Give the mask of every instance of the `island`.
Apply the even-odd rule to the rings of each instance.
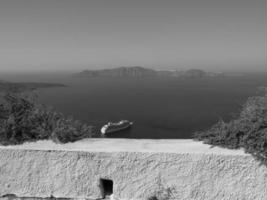
[[[83,77],[153,77],[158,75],[156,70],[155,72],[155,70],[142,67],[138,66],[134,66],[130,67],[121,67],[109,69],[91,70],[85,70],[75,75],[77,75]]]
[[[91,70],[85,70],[81,72],[75,74],[75,76],[82,77],[89,77],[87,78],[94,77],[167,77],[188,78],[195,78],[214,77],[224,77],[225,75],[224,73],[220,72],[207,72],[203,70],[199,69],[191,69],[183,71],[175,70],[156,70],[143,67],[139,66],[131,66],[129,67],[120,67],[107,69]]]
[[[66,85],[57,83],[50,83],[32,82],[15,82],[1,81],[0,79],[0,92],[18,92],[29,91],[41,88],[45,88],[62,87],[66,87]]]

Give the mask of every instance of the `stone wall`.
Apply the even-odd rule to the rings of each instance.
[[[124,151],[89,151],[48,149],[8,148],[3,148],[0,148],[0,196],[11,195],[15,195],[18,197],[31,197],[46,198],[50,197],[63,198],[80,198],[97,199],[103,197],[103,189],[101,186],[100,179],[107,179],[113,181],[113,193],[115,199],[130,200],[145,200],[159,191],[163,191],[166,197],[169,193],[170,199],[185,200],[267,200],[267,168],[256,161],[250,155],[242,153],[219,153],[212,149],[205,153],[201,152],[183,151],[179,152],[167,151],[152,151],[144,150],[135,152],[126,150]]]

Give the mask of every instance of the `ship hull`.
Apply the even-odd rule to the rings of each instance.
[[[131,128],[132,124],[131,122],[130,124],[129,124],[126,126],[114,129],[110,130],[109,130],[102,131],[101,129],[101,132],[103,135],[113,133],[118,132]]]

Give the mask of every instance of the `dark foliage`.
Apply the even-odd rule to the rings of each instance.
[[[157,188],[155,192],[152,196],[148,197],[147,200],[167,200],[178,199],[176,198],[175,198],[173,193],[174,191],[174,187],[169,187],[165,185],[167,184],[163,184],[162,181],[161,175],[159,175],[156,181],[157,187]]]
[[[153,197],[149,197],[148,200],[160,200],[155,196],[151,196]]]
[[[203,132],[198,132],[195,134],[195,138],[204,142],[212,145],[216,145],[233,149],[244,148],[246,152],[250,153],[254,156],[262,161],[266,164],[267,158],[267,100],[266,89],[261,88],[261,92],[265,91],[265,94],[262,96],[252,97],[248,99],[243,108],[239,116],[235,119],[227,123],[220,121],[208,130]]]
[[[61,143],[72,142],[84,138],[88,137],[92,137],[93,133],[93,127],[81,123],[81,122],[73,120],[72,118],[67,118],[60,113],[54,111],[36,103],[36,97],[32,95],[19,94],[11,93],[6,93],[1,95],[0,110],[0,143],[4,145],[14,144],[18,144],[22,143],[26,141],[30,141],[46,139],[51,139],[55,142]]]

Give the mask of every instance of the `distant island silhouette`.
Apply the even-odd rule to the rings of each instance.
[[[108,69],[92,70],[85,70],[79,73],[75,74],[76,76],[83,77],[174,77],[193,78],[214,77],[220,77],[225,76],[225,74],[221,72],[207,72],[203,70],[197,69],[192,69],[184,71],[172,70],[157,70],[146,68],[139,66],[131,66],[129,67],[120,67]]]
[[[12,82],[4,81],[0,80],[0,92],[17,92],[30,91],[35,89],[44,88],[61,87],[66,87],[66,85],[57,83],[50,83],[32,82]]]

